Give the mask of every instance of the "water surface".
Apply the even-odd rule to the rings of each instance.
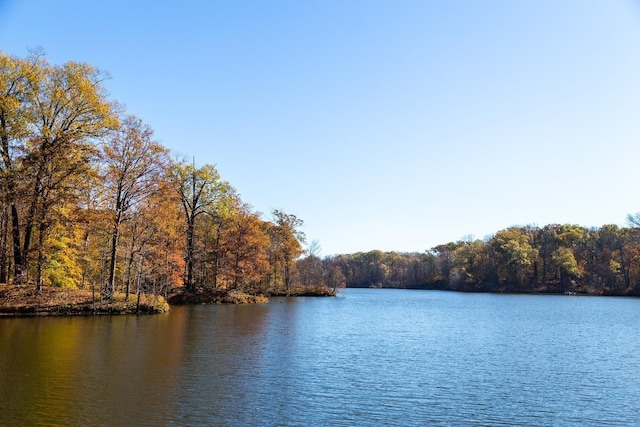
[[[145,316],[0,319],[0,425],[412,425],[636,425],[640,417],[640,299],[626,298],[473,294],[431,291],[348,289],[335,298],[274,299],[267,305],[174,307],[168,315]]]

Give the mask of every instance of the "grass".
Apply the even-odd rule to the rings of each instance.
[[[40,293],[36,292],[36,285],[11,285],[1,284],[0,289],[0,316],[60,315],[85,315],[108,314],[160,313],[169,311],[169,306],[162,296],[141,294],[139,307],[135,294],[126,301],[124,293],[116,293],[112,302],[101,300],[100,294],[96,293],[94,302],[93,292],[89,289],[73,289],[44,286]]]

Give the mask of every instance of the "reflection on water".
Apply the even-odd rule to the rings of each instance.
[[[108,423],[130,424],[132,419],[151,423],[165,419],[160,412],[170,401],[172,397],[163,391],[174,387],[182,355],[181,349],[187,316],[176,311],[170,322],[167,315],[148,317],[93,317],[0,319],[0,371],[3,379],[0,392],[0,425],[5,420],[20,420],[20,424],[37,425],[68,424],[79,425]]]
[[[353,290],[334,298],[275,299],[267,305],[175,307],[168,315],[145,316],[0,319],[0,425],[465,425],[634,425],[640,417],[640,385],[637,374],[640,364],[640,299],[460,294],[445,292],[372,290]]]

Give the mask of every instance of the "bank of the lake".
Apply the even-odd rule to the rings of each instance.
[[[44,286],[39,292],[34,285],[12,285],[0,284],[0,316],[48,316],[92,315],[141,314],[154,314],[163,313],[169,311],[169,306],[163,296],[150,294],[130,295],[127,299],[124,293],[116,293],[112,300],[103,299],[98,291],[90,289],[72,289]]]
[[[320,285],[316,286],[298,286],[287,289],[277,290],[273,290],[269,292],[269,296],[276,297],[335,297],[337,294],[337,290],[324,285]]]
[[[264,293],[253,293],[243,292],[239,290],[225,290],[205,288],[200,287],[192,291],[188,291],[183,288],[174,288],[167,297],[170,305],[214,304],[244,304],[267,303],[270,297],[316,297],[337,296],[336,289],[330,288],[326,286],[298,286],[287,289],[273,289]]]
[[[228,291],[200,288],[193,291],[187,291],[182,288],[176,288],[168,295],[167,299],[170,305],[184,305],[207,304],[247,304],[264,303],[268,302],[268,297],[262,294],[255,295],[237,291]]]
[[[274,291],[267,294],[252,294],[235,290],[228,291],[199,288],[190,292],[180,288],[173,289],[166,298],[160,295],[140,293],[140,298],[136,295],[131,295],[127,299],[124,293],[116,293],[111,301],[101,298],[100,292],[90,289],[73,289],[45,286],[38,292],[35,285],[12,285],[0,284],[0,316],[91,315],[144,314],[156,314],[168,312],[171,305],[226,304],[263,304],[268,302],[270,297],[336,296],[336,290],[325,286],[303,287],[295,287],[288,290]]]

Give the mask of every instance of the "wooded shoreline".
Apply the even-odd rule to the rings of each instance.
[[[6,55],[0,50],[0,283],[19,285],[35,284],[39,293],[46,286],[83,289],[94,288],[110,302],[122,291],[127,301],[132,293],[165,294],[179,286],[196,293],[198,286],[256,294],[319,283],[310,262],[305,276],[296,274],[296,262],[304,253],[305,235],[299,229],[304,223],[294,215],[275,208],[268,218],[253,209],[212,164],[196,165],[196,158],[177,156],[155,139],[151,126],[125,110],[122,103],[111,99],[105,84],[109,75],[91,64],[71,61],[59,65],[48,62],[43,52],[37,49],[24,58]]]
[[[562,290],[555,288],[540,287],[527,290],[517,290],[495,289],[491,290],[479,289],[471,289],[463,287],[452,288],[443,283],[431,283],[426,285],[402,286],[348,286],[348,288],[357,289],[403,289],[410,290],[441,291],[467,293],[503,294],[520,295],[556,295],[579,296],[606,297],[640,297],[640,295],[626,292],[580,287],[575,290]]]
[[[640,296],[640,214],[628,215],[629,228],[611,224],[595,227],[565,224],[514,226],[481,239],[468,236],[458,241],[439,245],[421,253],[405,253],[376,251],[335,256],[325,260],[325,269],[337,268],[342,272],[347,287],[407,288],[500,293],[529,293],[609,295],[614,296]]]
[[[228,304],[260,304],[269,302],[269,297],[328,296],[336,296],[336,291],[327,287],[296,288],[286,292],[280,292],[268,295],[262,294],[254,295],[242,292],[200,289],[194,292],[186,292],[182,289],[175,289],[166,296],[142,293],[126,297],[124,293],[116,293],[110,301],[89,289],[68,289],[49,286],[44,286],[38,291],[35,285],[11,285],[1,284],[0,289],[0,317],[59,316],[72,316],[77,315],[90,316],[94,315],[159,314],[168,312],[171,305]]]
[[[38,292],[35,285],[12,285],[0,284],[0,317],[63,316],[73,316],[161,314],[169,311],[171,306],[182,305],[259,304],[269,303],[269,297],[333,297],[337,295],[337,290],[325,286],[307,287],[299,287],[285,291],[254,295],[234,290],[230,291],[205,289],[199,289],[193,292],[182,289],[174,289],[167,296],[140,294],[140,299],[135,295],[130,295],[127,300],[123,293],[117,293],[111,303],[87,289],[68,289],[46,286]],[[521,291],[453,289],[444,283],[432,284],[420,286],[391,287],[369,286],[349,286],[349,288],[425,290],[435,290],[471,293],[549,295],[638,297],[628,293],[605,291],[599,289],[581,288],[575,291],[565,291],[542,287],[525,291]]]

